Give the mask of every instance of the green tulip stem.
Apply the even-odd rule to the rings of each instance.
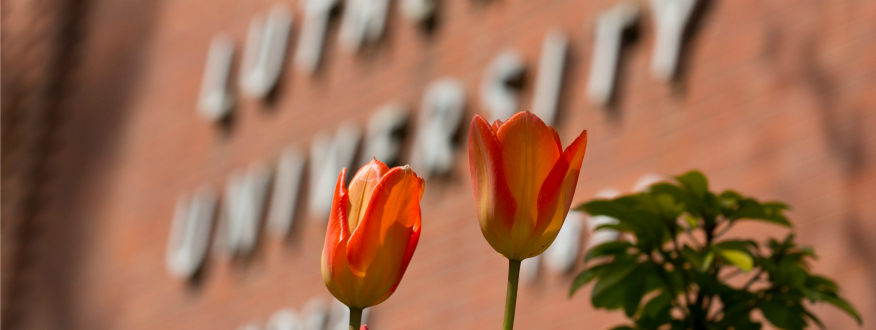
[[[513,328],[516,306],[518,286],[521,261],[509,259],[509,266],[508,281],[506,299],[505,312],[504,317],[503,330],[512,330]]]
[[[349,330],[359,330],[360,328],[363,309],[362,308],[358,308],[350,307],[350,309]]]

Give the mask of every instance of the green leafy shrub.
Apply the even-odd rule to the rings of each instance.
[[[751,240],[722,239],[722,235],[739,221],[749,220],[764,221],[787,227],[791,225],[784,213],[788,206],[777,202],[760,202],[730,190],[717,194],[709,191],[707,179],[699,172],[693,171],[677,177],[677,183],[658,183],[649,187],[648,191],[608,200],[594,200],[576,207],[594,216],[607,216],[617,219],[617,223],[598,227],[617,230],[633,239],[603,243],[589,250],[585,257],[587,268],[577,276],[572,285],[570,295],[587,283],[595,281],[592,291],[592,303],[595,307],[613,310],[622,308],[633,324],[614,329],[761,329],[761,324],[751,318],[752,311],[759,310],[773,326],[788,329],[801,329],[812,323],[822,326],[817,317],[803,304],[803,300],[832,304],[855,318],[860,326],[861,318],[853,307],[838,295],[838,286],[830,279],[810,273],[808,262],[816,257],[811,248],[796,246],[792,233],[782,240],[771,239],[763,245]],[[732,285],[727,281],[737,277],[738,284]]]

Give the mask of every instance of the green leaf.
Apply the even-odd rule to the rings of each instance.
[[[776,272],[770,272],[770,279],[774,282],[796,288],[806,287],[805,286],[806,281],[809,277],[807,270],[803,268],[799,260],[795,260],[787,258],[783,258],[779,264]]]
[[[708,270],[712,263],[714,259],[715,254],[711,251],[709,251],[706,255],[703,261],[703,263],[699,268],[700,272],[705,272]]]
[[[577,209],[582,210],[594,216],[607,216],[621,220],[630,221],[636,223],[641,222],[640,215],[630,206],[634,206],[631,200],[632,196],[627,196],[612,200],[596,200],[581,204]]]
[[[704,255],[702,252],[694,250],[694,249],[687,245],[686,244],[682,250],[683,257],[693,265],[695,269],[699,270],[701,272],[705,272],[711,265],[714,258],[714,252],[710,251]]]
[[[773,299],[764,301],[761,303],[760,308],[765,317],[774,325],[783,329],[794,330],[801,330],[805,327],[806,323],[802,316],[803,316],[801,309],[803,309],[797,304],[792,304],[791,306],[787,306],[784,300]]]
[[[822,296],[822,300],[844,311],[855,319],[859,325],[862,325],[862,319],[860,315],[854,307],[849,303],[835,294],[825,294]]]
[[[587,253],[585,257],[585,261],[589,261],[595,258],[606,256],[623,254],[627,252],[628,249],[634,246],[632,243],[625,241],[617,241],[613,242],[609,242],[598,245],[590,249]]]
[[[599,277],[599,279],[593,287],[591,301],[595,307],[599,308],[614,309],[620,308],[624,306],[625,294],[627,287],[626,279],[631,272],[638,267],[635,257],[626,255],[622,255],[612,261],[607,269]]]
[[[603,229],[634,233],[636,228],[631,226],[627,223],[609,223],[605,224],[602,224],[593,229],[596,231]]]
[[[624,298],[627,287],[620,284],[616,284],[603,290],[597,295],[593,295],[591,301],[594,307],[612,310],[622,308],[624,304]]]
[[[607,278],[613,281],[618,281],[621,279],[615,277],[619,275],[623,276],[631,270],[636,267],[636,257],[631,255],[618,255],[614,260],[591,267],[585,270],[576,277],[572,284],[569,295],[570,297],[580,288],[596,278]],[[601,286],[597,284],[594,288],[594,294],[596,294],[596,289],[604,287],[607,283],[606,283]]]
[[[670,303],[672,299],[671,295],[666,292],[662,292],[662,293],[656,296],[647,302],[643,308],[641,314],[642,318],[654,319],[658,318],[662,311],[668,314],[668,312],[671,307]]]
[[[756,322],[752,322],[748,316],[743,318],[739,318],[735,320],[732,324],[734,330],[759,330],[763,327],[761,324]]]
[[[725,260],[735,265],[741,269],[746,272],[750,271],[753,267],[753,260],[751,256],[747,253],[739,250],[723,249],[717,247],[713,247]]]
[[[824,325],[819,318],[804,308],[803,309],[803,314],[808,318],[818,325],[821,329],[825,329]]]
[[[742,251],[746,252],[750,252],[750,248],[757,249],[758,245],[756,242],[749,240],[726,240],[728,241],[723,241],[716,244],[717,247],[723,249],[728,249]]]
[[[766,208],[768,209],[770,213],[776,213],[789,209],[789,207],[785,204],[780,202],[772,201],[773,202],[768,202],[762,203],[762,207]]]
[[[722,192],[718,197],[721,202],[722,206],[727,207],[731,207],[737,204],[739,200],[744,198],[738,193],[734,191],[730,190],[725,190],[727,191]]]
[[[724,304],[724,319],[731,323],[740,318],[749,316],[753,307],[752,303],[757,297],[755,294],[744,290],[739,290],[726,285],[722,285],[722,291],[719,293],[721,302]]]
[[[678,218],[684,210],[684,204],[678,203],[672,195],[664,193],[660,193],[656,194],[652,194],[652,197],[655,201],[661,212],[662,217],[667,220],[675,224]]]
[[[608,270],[612,263],[607,263],[588,268],[577,275],[573,282],[569,294],[569,298],[581,287],[585,285],[597,277],[600,276]]]
[[[593,288],[592,296],[597,296],[603,291],[615,285],[625,278],[632,270],[636,268],[636,264],[635,261],[621,260],[616,260],[608,264],[612,266],[606,270],[600,277],[600,279]]]
[[[704,200],[706,195],[708,192],[708,182],[705,176],[701,172],[695,171],[690,171],[675,178],[682,184],[682,185],[686,187],[688,191],[695,195],[699,200]]]
[[[628,317],[632,317],[637,311],[640,302],[645,293],[646,279],[645,273],[638,271],[633,272],[625,279],[623,284],[626,285],[626,291],[624,297],[624,310]]]
[[[694,229],[698,228],[699,225],[698,218],[689,215],[685,217],[684,218],[684,219],[687,223],[689,225],[689,229]]]
[[[763,221],[790,227],[791,223],[786,216],[787,205],[777,202],[761,202],[728,189],[720,193],[710,192],[707,178],[701,172],[691,171],[677,177],[677,182],[663,182],[651,185],[646,192],[626,195],[612,200],[595,200],[579,205],[578,209],[595,216],[606,216],[617,219],[617,223],[599,226],[635,235],[634,243],[623,241],[605,243],[591,249],[584,258],[588,263],[598,260],[601,264],[588,268],[576,277],[570,290],[570,295],[589,282],[593,282],[591,301],[596,308],[621,309],[635,325],[617,326],[616,330],[651,329],[686,329],[691,326],[690,316],[673,316],[674,301],[680,297],[671,295],[669,288],[696,288],[699,296],[721,300],[711,307],[721,309],[720,319],[708,321],[705,327],[711,329],[761,330],[762,323],[751,321],[752,310],[758,309],[773,326],[788,329],[801,329],[811,324],[822,325],[819,319],[801,304],[805,298],[813,302],[826,302],[846,312],[861,325],[861,317],[851,304],[837,295],[838,287],[831,279],[811,275],[809,264],[816,256],[810,248],[797,246],[792,232],[783,240],[770,239],[763,247],[751,240],[712,241],[701,249],[685,244],[679,255],[667,250],[667,245],[681,229],[714,231],[723,222],[733,225],[735,221],[746,219]],[[710,271],[719,265],[734,266],[749,273],[755,266],[764,271],[771,285],[767,288],[750,291],[727,284]],[[696,303],[688,309],[696,315],[704,314],[703,307]],[[644,259],[646,255],[656,258],[660,263]],[[643,302],[645,296],[654,297]]]
[[[636,237],[639,246],[648,251],[659,246],[662,241],[665,225],[660,219],[659,211],[647,194],[638,194],[625,196],[612,200],[596,200],[579,205],[580,209],[594,216],[608,216],[618,220],[619,224],[605,227],[633,233]]]
[[[839,289],[835,282],[827,278],[820,276],[809,276],[806,281],[806,287],[810,288],[814,290],[823,291],[835,292]]]
[[[651,195],[659,195],[663,194],[672,196],[675,201],[682,204],[682,210],[686,211],[696,218],[702,217],[702,213],[700,209],[700,202],[697,197],[673,184],[665,183],[659,183],[651,186],[650,191]]]
[[[761,220],[777,224],[791,228],[791,224],[782,212],[788,207],[781,203],[771,202],[762,204],[753,199],[748,198],[740,201],[738,208],[736,211],[729,215],[730,220],[748,219]]]

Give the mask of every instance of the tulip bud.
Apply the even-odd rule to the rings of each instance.
[[[477,213],[482,233],[493,249],[511,260],[521,260],[539,255],[547,249],[556,237],[570,208],[586,147],[587,135],[585,130],[564,150],[556,130],[548,126],[535,115],[529,112],[519,112],[504,123],[498,120],[491,125],[479,114],[474,117],[470,126],[469,149],[469,162]]]
[[[424,181],[409,166],[389,168],[378,160],[372,160],[356,173],[348,189],[344,187],[346,170],[342,170],[338,178],[331,210],[322,257],[322,272],[325,284],[334,297],[349,307],[361,309],[379,304],[390,296],[396,289],[416,248],[420,234],[421,216],[419,203],[425,187]]]

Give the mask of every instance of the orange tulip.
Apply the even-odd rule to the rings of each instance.
[[[548,126],[535,115],[529,112],[519,112],[503,123],[497,120],[492,126],[480,114],[474,117],[470,126],[469,149],[469,161],[477,213],[482,233],[494,250],[511,260],[521,260],[541,254],[550,246],[560,229],[570,208],[586,147],[587,135],[585,129],[564,151],[556,130]]]
[[[395,291],[405,271],[416,248],[420,234],[421,216],[419,203],[425,187],[424,181],[409,166],[390,168],[376,160],[372,160],[358,171],[352,180],[349,189],[344,188],[346,169],[342,170],[337,181],[322,257],[322,274],[327,288],[338,300],[361,313],[361,309],[382,303]]]

